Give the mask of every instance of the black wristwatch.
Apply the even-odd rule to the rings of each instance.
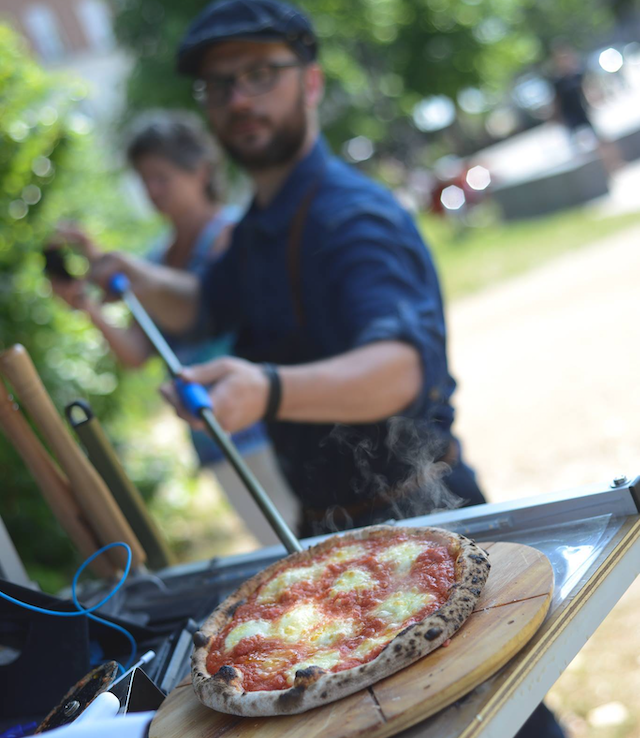
[[[263,418],[267,422],[271,422],[275,421],[280,407],[282,396],[282,385],[280,376],[277,368],[274,364],[268,363],[263,363],[262,368],[269,381],[269,392],[266,409]]]

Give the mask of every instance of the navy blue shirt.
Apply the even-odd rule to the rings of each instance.
[[[401,340],[414,346],[421,356],[424,379],[420,395],[402,415],[415,420],[446,446],[454,413],[449,401],[456,384],[447,369],[445,327],[441,294],[432,259],[411,217],[386,190],[331,154],[322,138],[297,166],[269,206],[262,209],[254,202],[236,228],[230,249],[203,278],[201,319],[217,332],[236,332],[236,354],[254,361],[268,361],[280,364],[297,364],[324,359],[379,340]],[[282,466],[293,488],[307,506],[316,508],[352,504],[376,495],[382,485],[396,486],[408,472],[406,459],[387,448],[390,433],[386,422],[349,426],[279,422],[268,428]],[[289,255],[292,225],[304,199],[313,188],[314,194],[304,222],[297,260],[292,261]]]

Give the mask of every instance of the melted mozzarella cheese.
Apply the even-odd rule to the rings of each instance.
[[[329,563],[340,563],[358,558],[362,556],[366,553],[366,549],[360,545],[351,545],[339,548],[332,552],[330,554],[326,560]]]
[[[330,591],[334,596],[342,592],[347,592],[355,590],[370,589],[375,586],[375,581],[368,571],[362,569],[351,569],[343,572],[335,581]]]
[[[361,659],[365,659],[375,647],[388,643],[393,636],[382,636],[365,639],[359,646],[352,651],[352,655],[356,658]]]
[[[321,611],[311,603],[304,603],[291,609],[274,622],[272,631],[273,637],[286,641],[295,643],[307,638],[308,633],[318,626],[322,621],[323,617]]]
[[[317,666],[328,671],[340,662],[341,657],[339,651],[332,651],[318,652],[305,661],[295,665],[288,670],[287,677],[288,684],[293,684],[296,672],[311,666]]]
[[[321,577],[324,570],[324,566],[316,564],[311,566],[288,569],[282,572],[266,584],[257,596],[256,601],[261,604],[268,602],[273,602],[278,600],[281,594],[294,584],[305,581],[314,581]]]
[[[231,630],[228,634],[225,640],[225,650],[231,650],[244,638],[259,635],[268,638],[271,631],[271,625],[268,621],[260,620],[252,620],[240,624]]]
[[[291,662],[291,652],[285,649],[271,652],[267,654],[257,654],[251,657],[249,661],[253,669],[265,676],[271,675],[275,672],[286,672]]]
[[[342,638],[350,638],[354,636],[360,628],[354,620],[348,619],[336,620],[323,621],[311,634],[309,639],[312,644],[317,647],[324,647],[332,645],[338,640]]]
[[[426,545],[412,541],[407,541],[388,548],[379,554],[378,559],[383,562],[393,563],[396,574],[403,575],[409,572],[414,562],[417,558],[427,547]]]
[[[401,591],[394,593],[384,600],[374,609],[373,613],[379,618],[390,625],[399,625],[414,615],[428,605],[433,598],[429,593],[424,593],[414,590]]]

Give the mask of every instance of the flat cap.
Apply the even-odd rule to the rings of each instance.
[[[318,42],[310,21],[298,8],[277,0],[214,0],[198,15],[189,28],[179,48],[177,56],[177,68],[179,73],[191,76],[197,76],[203,54],[210,46],[227,40],[282,41],[289,45],[304,62],[311,62],[316,58]]]

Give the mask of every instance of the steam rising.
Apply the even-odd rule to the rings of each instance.
[[[443,459],[447,449],[442,437],[430,430],[426,422],[397,417],[389,419],[383,442],[377,441],[370,437],[363,437],[355,428],[347,426],[336,426],[326,439],[325,444],[339,444],[342,453],[352,453],[358,473],[352,483],[352,489],[362,501],[377,498],[385,501],[375,507],[382,517],[374,523],[390,518],[403,519],[458,507],[464,502],[446,487],[443,479],[452,469]],[[352,526],[354,522],[345,508],[334,506],[327,511],[324,522],[325,530],[337,531]],[[364,524],[356,520],[356,526]]]

